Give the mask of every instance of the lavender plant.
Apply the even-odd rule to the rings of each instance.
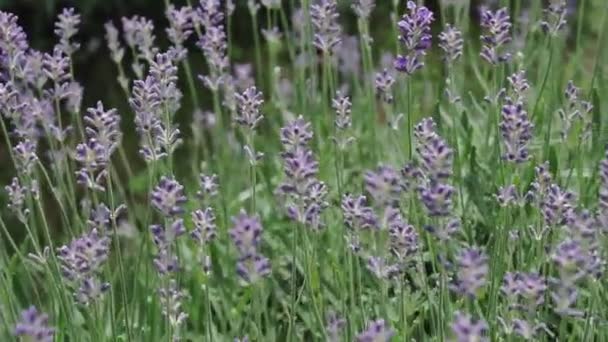
[[[603,1],[530,3],[519,1],[501,9],[496,1],[486,1],[475,17],[474,2],[451,1],[429,2],[308,0],[303,2],[202,0],[182,6],[167,0],[155,20],[135,14],[95,30],[77,8],[58,8],[52,44],[41,45],[20,26],[31,19],[0,11],[0,119],[4,190],[0,227],[0,340],[5,341],[398,341],[602,341],[608,339],[605,287],[608,210],[608,158],[606,121],[602,113],[608,105],[605,69],[608,9]],[[99,55],[112,61],[110,78],[82,63],[96,47],[95,41],[106,43]],[[92,74],[116,85],[96,89],[87,81]],[[90,41],[82,39],[92,32],[104,35]]]

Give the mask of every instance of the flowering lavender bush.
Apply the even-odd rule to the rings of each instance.
[[[182,7],[165,0],[165,20],[156,21],[137,15],[107,22],[103,29],[108,58],[115,69],[114,86],[123,98],[92,92],[78,82],[85,72],[74,62],[87,46],[78,33],[85,19],[73,8],[60,9],[54,29],[57,44],[42,52],[31,45],[18,17],[0,10],[0,105],[3,141],[1,157],[8,160],[0,228],[0,341],[430,341],[608,341],[606,260],[608,252],[608,159],[606,109],[608,105],[607,51],[607,8],[604,0],[586,1],[574,7],[565,1],[519,2],[514,7],[497,7],[497,1],[484,1],[481,8],[468,8],[474,1],[391,1],[234,1],[202,0]],[[252,30],[235,32],[235,12],[251,16]],[[252,35],[252,59],[239,49],[237,35]],[[356,28],[344,23],[356,18]]]

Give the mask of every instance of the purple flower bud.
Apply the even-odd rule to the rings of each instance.
[[[498,203],[501,207],[506,207],[520,204],[521,200],[516,187],[512,184],[505,187],[499,187],[498,192],[495,196]]]
[[[13,177],[11,184],[6,186],[5,187],[9,200],[7,206],[17,217],[21,221],[25,223],[25,218],[29,213],[29,209],[24,208],[26,196],[28,191],[27,187],[21,185],[17,177]]]
[[[124,33],[124,38],[128,46],[132,49],[137,51],[136,60],[141,59],[149,62],[152,61],[158,49],[154,45],[155,36],[153,35],[154,26],[152,21],[136,15],[130,18],[124,17],[121,19]],[[143,77],[143,71],[140,66],[136,65],[140,61],[135,61],[133,68],[138,78]]]
[[[532,312],[535,308],[544,303],[544,298],[547,287],[544,277],[543,277],[537,273],[525,273],[515,272],[517,273],[507,272],[503,279],[503,284],[501,288],[502,292],[506,295],[510,308],[518,309],[521,308],[528,312]]]
[[[341,332],[344,328],[346,324],[346,320],[331,310],[327,315],[326,324],[326,332],[329,338],[329,342],[336,342],[340,341]]]
[[[119,64],[120,65],[124,56],[124,49],[121,45],[119,38],[119,34],[118,30],[112,22],[110,20],[104,24],[105,36],[108,48],[110,51],[111,57],[115,64]],[[122,88],[126,88],[127,84],[121,84]]]
[[[15,326],[14,334],[29,341],[36,342],[52,342],[54,339],[55,328],[50,328],[47,315],[38,311],[35,306],[30,306],[28,309],[21,312],[21,319]]]
[[[332,54],[337,46],[341,43],[341,32],[342,30],[338,22],[339,16],[337,9],[337,4],[336,0],[321,0],[316,3],[312,3],[310,6],[310,15],[314,31],[314,38],[313,45],[318,49],[325,54]]]
[[[27,36],[21,26],[18,25],[18,17],[11,13],[0,11],[0,59],[3,66],[8,70],[14,70],[18,64],[28,48]]]
[[[575,120],[580,121],[583,126],[582,140],[586,141],[590,138],[593,122],[590,114],[593,108],[592,104],[580,98],[580,88],[575,86],[572,80],[569,80],[564,93],[566,101],[565,107],[558,110],[558,115],[560,116],[562,123],[562,138],[566,140]]]
[[[187,293],[179,288],[175,280],[171,279],[167,285],[158,289],[158,293],[163,315],[168,321],[173,330],[177,331],[179,326],[182,325],[188,316],[182,309],[182,301],[187,298]]]
[[[549,188],[552,184],[552,177],[549,171],[549,162],[545,160],[545,162],[535,167],[535,179],[533,183],[531,183],[531,188],[526,195],[526,199],[530,202],[530,201],[534,201],[541,204],[548,192]]]
[[[527,113],[524,109],[522,101],[515,103],[508,97],[505,104],[502,109],[501,116],[500,129],[505,151],[502,157],[509,162],[520,163],[526,162],[530,158],[528,146],[532,138],[532,130],[534,126],[528,118]]]
[[[351,127],[352,124],[351,113],[352,104],[349,97],[344,95],[338,91],[335,98],[332,99],[332,107],[335,111],[336,115],[334,122],[336,127],[341,130],[345,130]]]
[[[257,216],[248,216],[244,210],[241,210],[239,214],[231,219],[233,226],[229,233],[241,256],[252,254],[256,252],[261,239],[261,235],[263,230],[260,220]]]
[[[387,259],[380,257],[371,256],[367,258],[367,267],[370,272],[379,279],[390,279],[394,277],[399,274],[401,270],[399,264],[390,264]]]
[[[452,197],[455,190],[451,185],[433,182],[419,186],[418,190],[420,198],[424,205],[429,215],[433,217],[438,216],[447,216],[450,214],[452,207]]]
[[[199,183],[200,189],[196,194],[201,198],[208,198],[213,197],[217,195],[219,186],[218,183],[218,176],[215,174],[209,175],[209,176],[201,173],[199,176]]]
[[[259,122],[264,117],[260,113],[260,108],[264,102],[263,95],[255,86],[246,89],[242,94],[237,94],[238,106],[238,113],[235,119],[237,123],[251,130],[255,130]]]
[[[172,4],[169,4],[166,10],[166,16],[169,22],[169,26],[166,30],[167,36],[173,45],[174,54],[177,60],[182,60],[186,55],[187,51],[184,47],[184,44],[193,31],[193,18],[194,12],[190,6],[185,6],[178,9]]]
[[[384,68],[383,71],[376,73],[375,80],[375,88],[378,95],[384,102],[389,104],[393,102],[393,98],[392,89],[394,85],[395,81],[394,76],[387,68]]]
[[[305,194],[309,184],[313,181],[318,172],[318,163],[315,159],[314,154],[309,150],[305,148],[296,148],[295,150],[283,153],[284,171],[288,179],[287,183],[283,187],[282,185],[283,190],[292,190],[287,192],[295,193],[301,196]]]
[[[543,217],[548,225],[553,225],[564,224],[570,212],[574,208],[575,195],[571,191],[563,190],[555,184],[551,184],[547,189],[546,193],[541,203],[541,209]]]
[[[204,35],[199,40],[196,45],[202,50],[210,70],[210,74],[207,76],[198,76],[208,88],[213,91],[217,91],[226,77],[226,71],[229,66],[229,61],[227,55],[227,41],[226,34],[224,31],[224,27],[220,25],[207,27]]]
[[[501,9],[494,11],[487,9],[481,14],[481,26],[484,31],[484,35],[481,36],[482,46],[480,56],[486,61],[494,66],[500,63],[508,61],[511,57],[510,53],[504,53],[500,51],[511,41],[510,31],[511,25],[507,7]]]
[[[59,14],[56,22],[55,23],[55,28],[54,33],[60,39],[58,47],[65,55],[70,56],[80,47],[80,44],[70,41],[78,32],[78,27],[81,21],[80,15],[75,13],[75,8],[64,8],[61,14]]]
[[[287,123],[280,131],[280,139],[282,144],[285,151],[293,151],[299,148],[305,148],[313,137],[313,133],[310,122],[305,121],[303,117],[299,116],[298,118]]]
[[[358,196],[353,196],[349,194],[343,196],[341,207],[345,223],[350,229],[362,229],[379,228],[379,221],[372,208],[368,206],[366,197],[362,195]]]
[[[168,115],[171,117],[179,110],[182,94],[177,85],[178,77],[178,69],[175,63],[175,56],[171,55],[171,53],[158,53],[150,63],[150,69],[149,74],[156,82],[155,92],[157,92],[158,100],[164,111],[168,111]]]
[[[395,335],[395,331],[389,327],[386,323],[384,319],[379,319],[374,321],[370,321],[367,326],[366,330],[357,335],[356,340],[358,342],[389,342],[394,335]]]
[[[399,41],[404,44],[407,51],[407,55],[398,55],[395,61],[394,65],[397,70],[411,75],[417,70],[425,66],[421,59],[424,56],[431,45],[431,30],[430,26],[434,19],[433,14],[426,6],[418,6],[412,1],[407,1],[407,7],[410,13],[404,15],[398,23],[398,27],[400,31]]]
[[[487,322],[484,320],[475,320],[470,315],[456,311],[452,326],[452,331],[457,342],[488,342],[491,340],[486,336],[489,329]]]
[[[445,30],[438,36],[440,41],[439,46],[444,52],[444,61],[449,64],[451,64],[458,60],[462,54],[463,46],[463,42],[462,35],[461,31],[455,28],[451,25],[447,23]]]
[[[215,221],[215,215],[213,210],[210,206],[204,210],[197,210],[192,213],[192,220],[194,224],[195,228],[191,234],[192,238],[201,245],[209,242],[215,239],[217,233],[216,231],[217,229]]]
[[[366,20],[368,20],[375,6],[375,0],[355,0],[357,1],[353,4],[351,6],[358,18]]]
[[[460,251],[456,257],[456,261],[458,268],[454,285],[452,287],[453,290],[460,294],[475,297],[480,289],[485,286],[487,281],[488,269],[488,258],[484,252],[476,248],[468,248]]]
[[[63,277],[75,291],[74,295],[79,302],[85,305],[98,299],[109,287],[109,283],[101,283],[98,278],[103,266],[106,262],[109,256],[110,242],[109,238],[101,234],[96,230],[91,231],[73,240],[68,244],[57,249],[57,257],[61,264],[61,272]]]
[[[108,154],[107,159],[117,147],[120,143],[122,136],[120,129],[120,117],[117,113],[116,109],[111,109],[105,110],[101,101],[98,101],[96,107],[86,109],[88,114],[84,116],[84,121],[87,126],[85,130],[88,137],[95,139],[104,147]]]
[[[543,9],[543,19],[540,23],[541,29],[547,34],[553,36],[557,36],[563,27],[567,24],[566,17],[568,13],[565,0],[558,0],[556,1],[551,1],[547,8]]]
[[[565,284],[561,284],[557,283],[555,287],[557,287],[550,294],[552,299],[553,305],[553,310],[558,314],[564,316],[572,316],[579,317],[583,315],[582,311],[574,308],[576,304],[578,297],[578,291],[576,286]]]
[[[194,16],[194,21],[195,25],[201,25],[207,30],[212,27],[219,26],[224,19],[224,14],[221,8],[221,4],[220,0],[200,0]]]
[[[525,102],[525,96],[530,86],[526,78],[526,74],[524,70],[521,70],[506,78],[508,81],[512,89],[513,97],[514,95],[515,101],[513,102]]]
[[[262,278],[268,276],[271,272],[271,268],[270,264],[269,259],[261,255],[256,252],[252,252],[241,256],[237,263],[237,273],[245,283],[250,284],[256,283],[258,281]]]
[[[396,254],[398,258],[402,260],[407,257],[412,255],[418,251],[419,245],[419,239],[418,234],[413,225],[407,223],[396,208],[397,213],[388,223],[388,227],[390,239],[390,244],[392,251]]]
[[[436,128],[434,121],[430,118],[425,118],[414,127],[414,134],[418,142],[416,149],[421,162],[421,171],[429,180],[436,181],[448,178],[452,175],[453,151],[439,135],[435,132]]]
[[[37,145],[32,141],[28,139],[19,142],[13,149],[16,164],[15,166],[18,172],[23,175],[31,175],[34,167],[38,161],[38,158],[36,154]]]
[[[366,191],[372,196],[375,201],[383,205],[390,204],[399,200],[399,197],[403,189],[401,182],[401,178],[398,172],[393,167],[381,165],[374,170],[367,171],[364,175],[364,182]]]
[[[150,195],[152,206],[160,212],[164,217],[171,217],[179,215],[184,212],[183,205],[188,200],[184,194],[184,187],[172,177],[162,176],[159,182]]]
[[[167,248],[163,249],[159,249],[158,253],[155,256],[153,260],[154,265],[158,273],[162,276],[166,276],[179,270],[178,260],[177,256],[173,254],[171,250]]]
[[[160,249],[169,249],[171,245],[175,242],[177,238],[185,234],[186,230],[183,219],[175,219],[165,225],[151,225],[150,230],[153,236],[153,240],[156,246]]]

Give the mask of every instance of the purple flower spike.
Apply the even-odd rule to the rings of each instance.
[[[340,341],[341,333],[346,324],[346,320],[335,312],[331,311],[327,314],[326,325],[326,331],[329,338],[329,342],[336,342]]]
[[[407,73],[409,75],[413,74],[416,70],[421,69],[424,65],[422,58],[431,45],[431,30],[430,26],[434,19],[433,14],[426,6],[418,6],[412,1],[407,1],[407,7],[410,14],[405,14],[398,23],[400,33],[399,40],[404,44],[408,54],[406,55],[398,55],[394,63],[395,68],[399,71]]]
[[[260,113],[260,108],[264,102],[263,94],[254,86],[248,88],[241,94],[236,95],[238,102],[238,114],[235,118],[235,121],[239,124],[251,130],[255,130],[259,122],[264,117]]]
[[[447,216],[450,214],[452,207],[452,198],[455,190],[450,184],[434,183],[430,183],[426,185],[421,185],[418,189],[420,198],[424,205],[429,215],[435,217],[440,217]]]
[[[54,338],[55,329],[50,327],[48,321],[48,315],[45,314],[38,311],[34,305],[21,312],[21,319],[15,326],[14,334],[29,341],[36,342],[52,342]]]
[[[379,228],[379,221],[373,209],[367,204],[367,200],[365,196],[360,196],[344,195],[341,204],[342,212],[344,216],[345,224],[351,229],[362,229]]]
[[[551,184],[547,189],[545,194],[541,203],[541,209],[543,217],[548,225],[557,225],[566,223],[568,217],[571,211],[574,207],[575,197],[574,193],[561,189],[557,184]]]
[[[268,276],[271,272],[271,268],[269,259],[259,254],[255,253],[251,253],[241,256],[237,263],[237,273],[245,283],[250,284],[255,283],[264,277]]]
[[[377,0],[356,0],[354,4],[352,5],[351,6],[358,18],[366,20],[369,19],[370,16],[375,6],[375,1]]]
[[[470,315],[456,311],[455,317],[452,323],[452,330],[457,342],[488,342],[491,340],[486,336],[489,329],[487,322],[483,320],[475,320]]]
[[[25,222],[25,218],[29,213],[29,209],[24,208],[25,204],[25,201],[28,191],[27,187],[21,185],[17,177],[13,177],[11,184],[6,186],[5,187],[9,200],[7,206],[17,217],[20,221]]]
[[[392,92],[392,89],[395,82],[394,76],[386,67],[383,71],[376,73],[375,80],[375,86],[376,92],[381,99],[386,103],[392,103],[394,99]]]
[[[489,266],[488,265],[488,257],[480,250],[476,248],[469,248],[460,251],[456,258],[458,269],[455,284],[452,286],[453,290],[463,295],[475,297],[480,289],[486,284]]]
[[[544,17],[540,24],[541,29],[547,34],[554,36],[557,36],[564,26],[567,24],[566,17],[568,14],[566,2],[565,0],[558,0],[556,1],[551,1],[547,8],[543,10],[543,15]]]
[[[209,207],[204,210],[197,210],[192,213],[192,220],[196,228],[191,233],[192,238],[200,244],[204,244],[214,240],[217,234],[217,227],[215,221],[215,215],[213,209]]]
[[[341,34],[342,30],[338,22],[339,15],[337,9],[337,4],[336,0],[321,0],[310,5],[310,15],[314,30],[314,39],[313,43],[316,48],[326,54],[332,54],[336,48],[341,42]]]
[[[151,202],[153,207],[157,209],[160,213],[166,217],[174,217],[184,212],[183,205],[188,200],[184,194],[184,187],[172,177],[162,176],[158,184],[151,193]]]
[[[537,273],[523,273],[517,272],[515,273],[509,272],[504,275],[502,288],[501,289],[507,298],[510,309],[521,309],[527,312],[532,312],[535,308],[544,303],[544,297],[547,287],[544,277]]]
[[[439,38],[440,42],[439,44],[440,48],[444,51],[444,61],[449,64],[451,64],[458,60],[462,54],[463,46],[463,42],[462,35],[461,31],[455,28],[449,24],[447,24],[445,30],[439,34]]]
[[[229,233],[231,238],[242,256],[255,253],[260,242],[263,229],[260,220],[257,216],[250,216],[242,209],[239,214],[231,219],[233,226]]]
[[[358,342],[389,342],[394,335],[395,335],[395,331],[389,327],[386,323],[384,319],[377,319],[379,320],[372,321],[368,323],[366,330],[357,335],[356,340]]]
[[[172,4],[169,4],[166,11],[166,16],[169,22],[169,26],[166,30],[167,36],[173,45],[173,52],[177,60],[183,59],[187,53],[187,49],[184,48],[184,44],[189,37],[193,32],[193,17],[194,13],[191,7],[185,6],[178,9]]]
[[[298,148],[290,152],[283,152],[284,169],[285,175],[289,178],[289,183],[293,188],[292,193],[294,190],[297,194],[304,195],[308,186],[317,174],[318,170],[318,163],[315,158],[313,152],[305,148]]]
[[[65,245],[57,249],[57,257],[61,263],[61,271],[63,278],[69,282],[70,286],[75,289],[74,295],[79,302],[85,305],[97,300],[110,287],[109,283],[103,283],[99,281],[98,276],[101,272],[103,266],[109,257],[110,239],[94,229],[90,232],[79,237],[71,241],[69,245]]]
[[[200,174],[199,179],[200,190],[197,192],[197,196],[204,199],[216,196],[218,193],[219,184],[218,186],[218,176],[215,174],[210,175]]]
[[[511,57],[510,53],[501,52],[505,45],[511,41],[510,30],[511,26],[510,19],[507,8],[502,8],[496,11],[484,10],[481,16],[481,25],[485,32],[481,37],[482,45],[480,56],[489,63],[493,65],[508,61]]]
[[[412,255],[418,251],[419,245],[419,237],[417,232],[413,225],[407,223],[399,213],[388,222],[388,228],[389,232],[391,249],[396,254],[398,258],[402,260],[407,257]]]
[[[64,8],[61,14],[58,15],[57,21],[55,24],[54,34],[60,39],[58,46],[65,55],[70,56],[81,46],[79,44],[71,41],[71,39],[78,33],[78,25],[80,25],[81,19],[80,15],[76,13],[74,8]]]
[[[21,141],[13,148],[13,152],[15,155],[15,159],[17,170],[23,175],[31,175],[34,167],[38,161],[38,157],[36,154],[36,149],[37,147],[35,143],[28,139],[24,139],[26,140]]]
[[[524,110],[522,101],[515,103],[508,97],[505,104],[502,109],[501,116],[500,129],[505,150],[502,157],[507,161],[515,163],[522,163],[528,161],[530,158],[528,146],[532,138],[532,130],[534,126],[528,118],[527,112]]]
[[[376,202],[384,205],[392,203],[399,200],[399,197],[403,189],[401,182],[401,178],[398,171],[389,166],[382,165],[373,170],[367,171],[364,175],[364,182],[366,191],[373,197]]]
[[[284,150],[289,151],[293,151],[298,148],[306,147],[309,142],[313,137],[313,133],[311,129],[311,124],[304,120],[302,116],[299,116],[298,118],[287,123],[280,131],[280,139],[283,146]]]

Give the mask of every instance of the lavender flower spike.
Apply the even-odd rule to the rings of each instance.
[[[260,112],[260,108],[264,102],[263,94],[254,86],[248,88],[241,94],[237,94],[238,106],[239,109],[235,121],[239,124],[251,130],[255,130],[259,122],[263,117]]]
[[[150,195],[152,206],[158,210],[162,214],[167,217],[172,217],[183,213],[183,204],[188,200],[184,194],[184,187],[173,178],[163,176]]]
[[[55,24],[55,28],[54,33],[58,36],[60,40],[58,45],[62,52],[68,56],[71,56],[80,46],[79,44],[71,41],[71,39],[78,33],[78,25],[80,25],[81,19],[79,14],[76,14],[74,8],[65,8],[62,13],[58,15],[57,21]]]
[[[394,335],[395,331],[389,327],[386,323],[384,319],[378,319],[369,323],[366,330],[357,335],[356,340],[358,342],[389,342]]]
[[[21,320],[15,325],[14,335],[24,338],[29,341],[36,342],[52,342],[54,338],[55,329],[50,327],[48,321],[48,315],[39,312],[34,306],[30,306],[27,310],[22,311],[21,316]]]
[[[452,324],[452,330],[457,342],[487,342],[490,340],[486,335],[489,329],[488,324],[483,320],[474,320],[470,315],[459,312],[456,312],[454,320]]]
[[[567,24],[566,17],[568,13],[565,0],[553,0],[546,9],[543,9],[543,15],[544,17],[540,24],[541,29],[547,34],[554,36],[558,36],[560,30]]]
[[[514,102],[508,97],[505,104],[502,109],[501,116],[502,120],[499,124],[505,150],[502,157],[507,161],[515,163],[522,163],[528,161],[530,157],[528,147],[528,145],[532,138],[532,133],[533,125],[528,118],[527,113],[524,109],[522,102]]]
[[[485,34],[481,36],[482,46],[480,56],[489,63],[493,65],[508,61],[511,57],[510,53],[501,52],[505,45],[511,41],[510,30],[511,26],[510,19],[507,8],[502,8],[494,12],[490,10],[486,10],[482,13],[481,20],[481,25],[485,32]]]
[[[449,24],[447,24],[445,30],[439,34],[439,38],[440,42],[439,44],[440,48],[444,51],[444,59],[446,63],[451,64],[455,62],[462,55],[463,45],[462,33],[460,31]]]
[[[489,268],[488,263],[488,257],[480,250],[476,248],[469,248],[461,251],[457,256],[458,271],[455,283],[452,288],[458,293],[475,297],[480,289],[485,285]]]
[[[233,228],[229,231],[230,236],[241,255],[248,255],[256,252],[258,245],[260,244],[261,236],[263,229],[260,221],[257,216],[250,216],[242,209],[237,216],[232,218]]]
[[[337,22],[339,15],[337,9],[337,4],[336,0],[321,0],[310,5],[310,15],[314,30],[314,46],[325,54],[332,54],[337,46],[341,43],[341,28]]]
[[[356,0],[356,2],[352,5],[351,6],[353,9],[358,18],[368,20],[375,6],[375,0]]]
[[[426,6],[418,6],[412,1],[408,1],[407,6],[409,13],[404,15],[398,23],[400,33],[399,40],[404,44],[407,51],[407,55],[398,55],[394,63],[395,68],[399,71],[404,72],[410,75],[425,65],[421,59],[424,56],[431,45],[431,30],[430,26],[434,19],[433,14]]]

